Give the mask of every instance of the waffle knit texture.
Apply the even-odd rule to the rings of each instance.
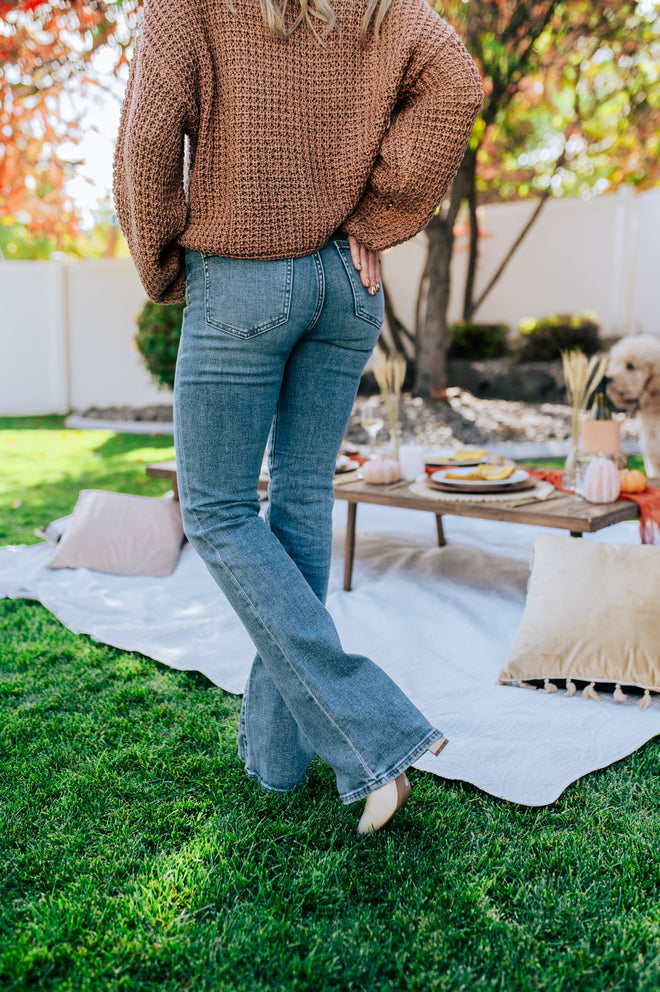
[[[484,93],[478,70],[453,29],[423,0],[393,0],[376,42],[372,26],[365,46],[358,41],[365,4],[351,0],[334,0],[337,24],[322,47],[303,25],[284,41],[264,29],[258,0],[232,0],[233,11],[224,0],[144,0],[139,35],[122,112],[113,168],[116,212],[147,294],[160,304],[182,301],[185,289],[184,248],[220,255],[264,259],[302,256],[321,249],[337,231],[353,235],[369,249],[380,251],[409,239],[425,227],[460,165]]]

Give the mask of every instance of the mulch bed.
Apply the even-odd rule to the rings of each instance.
[[[467,391],[451,386],[443,400],[426,400],[405,393],[401,399],[402,439],[428,445],[475,444],[479,445],[496,441],[540,443],[568,438],[570,434],[570,410],[566,405],[547,403],[534,405],[513,401],[477,398]],[[81,413],[84,418],[121,422],[148,422],[169,423],[173,420],[171,403],[138,408],[128,407],[90,408]],[[347,440],[362,444],[366,442],[365,432],[360,425],[360,409],[365,397],[359,395],[347,431]],[[636,421],[625,418],[622,422],[622,440],[637,440],[639,435]]]

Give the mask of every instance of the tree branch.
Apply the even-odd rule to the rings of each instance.
[[[546,203],[551,195],[551,186],[550,183],[539,199],[536,208],[516,239],[487,285],[473,305],[470,316],[473,317],[492,290],[536,221]],[[551,179],[566,162],[566,147],[555,163]]]

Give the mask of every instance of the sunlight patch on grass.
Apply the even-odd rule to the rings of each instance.
[[[117,434],[106,431],[86,431],[63,428],[63,418],[44,418],[0,418],[0,457],[2,461],[0,480],[0,544],[28,544],[37,541],[32,532],[35,526],[44,526],[52,520],[71,512],[81,489],[103,489],[148,495],[162,495],[171,487],[166,480],[148,479],[144,473],[147,462],[174,459],[173,439],[169,436]]]

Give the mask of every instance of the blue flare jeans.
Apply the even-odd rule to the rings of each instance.
[[[369,658],[344,651],[325,603],[330,563],[335,462],[349,419],[362,371],[377,340],[383,318],[382,292],[371,297],[353,266],[347,240],[335,238],[321,251],[304,257],[273,260],[239,259],[186,251],[187,300],[177,363],[174,396],[175,443],[180,500],[186,534],[246,628],[257,650],[243,698],[237,747],[247,773],[266,789],[284,792],[298,785],[315,753],[334,770],[341,801],[351,804],[396,777],[441,736],[382,669]],[[266,516],[261,516],[257,488],[265,448],[270,478]]]

